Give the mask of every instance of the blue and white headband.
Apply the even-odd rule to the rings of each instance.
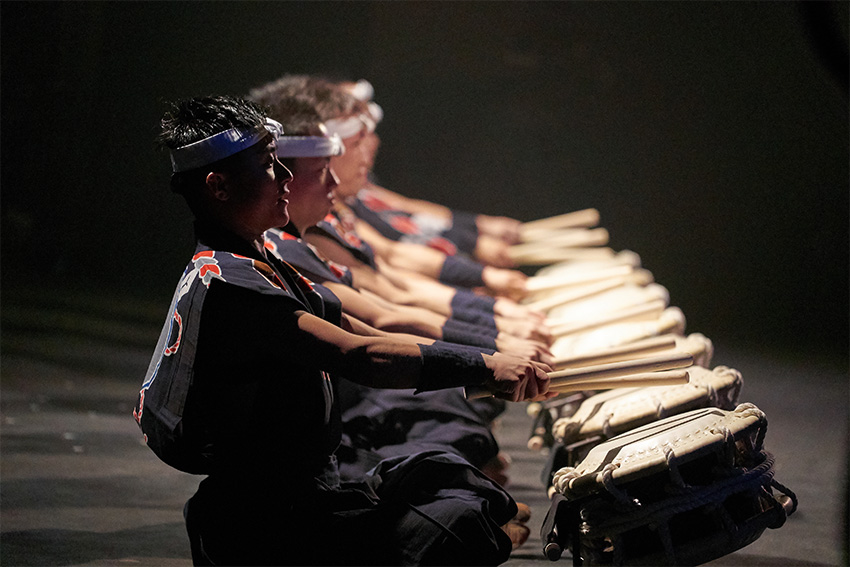
[[[280,123],[266,117],[266,124],[249,129],[234,128],[221,132],[179,148],[172,149],[170,153],[173,173],[177,173],[196,169],[215,162],[235,154],[256,144],[270,133],[277,139],[283,134],[283,129]]]
[[[345,150],[342,140],[338,134],[334,134],[329,137],[321,136],[281,136],[277,141],[277,157],[282,158],[323,157],[339,156],[343,154]]]

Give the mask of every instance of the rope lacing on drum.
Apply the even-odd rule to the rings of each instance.
[[[728,395],[728,400],[727,400],[729,404],[735,403],[739,398],[743,383],[743,381],[740,371],[724,366],[723,368],[734,374],[736,377]]]
[[[552,482],[553,486],[559,493],[564,494],[565,490],[569,487],[569,482],[573,479],[578,477],[578,475],[573,467],[565,467],[560,469],[554,473]]]
[[[705,384],[702,386],[706,389],[708,396],[710,405],[716,407],[720,407],[721,403],[720,402],[719,395],[716,389],[710,384]]]
[[[756,453],[761,452],[768,425],[766,417],[763,411],[762,411],[752,403],[746,402],[737,406],[734,412],[741,417],[756,417],[760,423],[757,437],[754,448]]]
[[[669,446],[664,446],[664,452],[668,468],[671,481],[678,487],[684,489],[690,488],[689,486],[684,480],[679,470],[678,465],[673,447]]]
[[[736,446],[734,436],[728,428],[724,426],[721,430],[724,438],[723,453],[724,463],[730,468],[727,470],[735,471]]]
[[[559,441],[563,443],[568,443],[578,436],[580,429],[580,424],[570,421],[569,418],[560,418],[554,422],[552,429],[553,436]]]
[[[601,477],[602,483],[606,491],[617,499],[622,504],[628,507],[640,507],[641,505],[639,500],[629,498],[626,492],[617,488],[613,481],[613,473],[619,466],[619,464],[614,463],[610,463],[604,467],[601,473]]]
[[[602,428],[603,434],[606,438],[610,438],[614,436],[615,432],[611,429],[610,424],[610,420],[613,415],[609,414],[605,418],[602,424]]]
[[[656,404],[656,415],[659,420],[666,418],[668,416],[668,412],[666,408],[665,408],[661,399],[659,399]]]
[[[608,534],[612,531],[620,533],[645,524],[647,519],[661,520],[683,512],[704,506],[713,502],[723,502],[734,493],[756,490],[761,486],[772,483],[774,473],[773,468],[775,458],[769,453],[763,453],[764,459],[758,466],[739,475],[730,476],[717,483],[698,489],[694,487],[689,491],[655,503],[643,503],[640,509],[630,505],[632,511],[616,516],[608,516],[607,520],[594,526],[589,523],[586,526],[586,533],[591,537],[598,532],[595,537]]]

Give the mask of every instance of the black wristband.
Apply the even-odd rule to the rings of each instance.
[[[468,291],[458,290],[451,299],[450,306],[453,313],[456,310],[462,311],[475,310],[481,311],[493,315],[496,300],[494,297],[481,295]]]
[[[477,214],[464,211],[452,210],[452,226],[448,231],[444,232],[443,236],[455,244],[460,251],[470,255],[474,253],[479,235],[477,224]]]
[[[443,340],[451,343],[496,349],[495,339],[498,334],[498,330],[494,329],[488,329],[457,320],[449,319],[443,326],[441,330]]]
[[[453,309],[449,320],[454,320],[469,323],[488,329],[496,330],[497,328],[495,320],[495,316],[491,313],[487,313],[479,310],[469,309]]]
[[[484,285],[483,278],[483,264],[464,256],[456,255],[451,256],[446,256],[438,278],[440,282],[456,286],[471,288]]]
[[[493,373],[486,365],[482,356],[482,349],[447,344],[437,340],[433,345],[418,344],[423,361],[419,383],[414,393],[464,386],[483,385],[488,378],[492,378]]]

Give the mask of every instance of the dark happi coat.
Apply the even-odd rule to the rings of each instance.
[[[221,564],[458,564],[499,563],[507,559],[511,544],[500,528],[517,509],[511,498],[456,455],[433,451],[389,459],[357,483],[340,483],[335,453],[340,437],[339,411],[332,377],[321,370],[321,361],[310,359],[298,341],[294,312],[304,311],[338,324],[340,311],[332,293],[311,283],[273,254],[261,253],[245,241],[213,227],[197,225],[199,244],[179,283],[165,325],[133,411],[150,447],[166,462],[184,471],[207,475],[184,509],[194,561]]]
[[[477,467],[482,466],[498,454],[498,445],[490,429],[491,420],[504,408],[503,402],[492,400],[467,400],[461,387],[415,394],[409,390],[387,390],[364,387],[341,379],[338,383],[340,411],[343,417],[343,445],[338,452],[342,477],[351,479],[360,476],[371,468],[381,459],[427,450],[446,450],[456,453]],[[297,228],[290,224],[284,229],[271,229],[265,233],[267,247],[303,274],[320,283],[329,281],[351,285],[348,269],[322,258],[318,251],[300,238]]]
[[[475,215],[452,210],[452,218],[448,220],[428,214],[415,214],[397,209],[385,201],[375,191],[365,188],[358,192],[354,199],[349,204],[358,217],[372,226],[385,237],[394,240],[423,244],[441,251],[448,255],[453,255],[459,252],[470,255],[474,252],[478,236]]]
[[[301,273],[316,282],[322,283],[328,281],[352,287],[352,274],[348,267],[331,261],[324,257],[315,247],[303,240],[295,227],[291,223],[283,229],[270,229],[265,234],[266,247],[271,251],[293,266]]]
[[[360,239],[356,233],[354,223],[356,219],[350,210],[339,208],[335,208],[321,221],[307,230],[312,233],[327,237],[338,243],[346,249],[359,261],[376,269],[375,255],[374,251],[370,245]]]

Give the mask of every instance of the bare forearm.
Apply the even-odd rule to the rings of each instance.
[[[436,389],[475,384],[483,386],[498,396],[513,400],[536,398],[548,389],[547,366],[525,360],[506,357],[498,353],[485,357],[476,349],[438,345],[422,345],[383,336],[360,336],[352,334],[317,317],[303,312],[296,312],[293,318],[280,322],[288,336],[289,348],[304,355],[304,364],[313,365],[330,372],[337,373],[365,386],[397,389],[416,388],[421,390]],[[295,327],[287,329],[293,322]]]
[[[369,189],[373,191],[383,200],[395,208],[411,213],[424,213],[443,218],[451,218],[452,213],[449,208],[429,201],[407,197],[376,185],[370,185]]]
[[[387,295],[374,291],[380,295],[397,304],[423,308],[448,317],[451,313],[451,302],[456,290],[433,279],[417,273],[396,269],[383,262],[379,262],[379,275],[386,281],[388,286],[395,288],[395,293]]]
[[[431,342],[426,340],[396,337],[373,328],[353,317],[343,316],[343,329],[308,314],[301,314],[297,319],[298,333],[293,336],[293,346],[303,353],[306,359],[318,361],[323,370],[340,375],[365,386],[374,387],[400,389],[416,387],[419,380],[422,361],[417,340]]]
[[[378,248],[373,245],[378,255],[387,263],[393,267],[418,273],[435,279],[439,277],[446,257],[444,253],[424,245],[402,242],[395,242],[391,245]],[[371,246],[373,243],[367,240]],[[364,239],[369,238],[364,235]]]
[[[379,328],[401,332],[406,332],[440,339],[441,329],[446,322],[448,317],[426,308],[413,305],[394,303],[368,291],[361,293],[383,308],[383,324]]]

